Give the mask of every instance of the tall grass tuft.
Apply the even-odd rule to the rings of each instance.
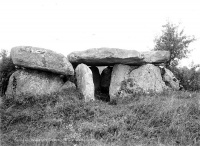
[[[103,145],[107,146],[114,145],[122,146],[129,145],[141,146],[146,145],[164,146],[175,145],[188,146],[200,144],[200,122],[199,93],[195,92],[173,91],[160,94],[156,94],[133,96],[125,98],[115,104],[111,104],[107,102],[103,102],[98,100],[86,103],[81,100],[82,96],[75,90],[71,90],[66,92],[52,94],[48,96],[43,96],[35,100],[32,98],[27,96],[27,100],[20,103],[10,102],[4,102],[2,107],[4,111],[1,128],[4,145],[35,145],[39,144],[54,145]]]

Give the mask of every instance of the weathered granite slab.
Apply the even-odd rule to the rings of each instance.
[[[141,65],[150,63],[153,64],[157,64],[164,63],[168,61],[170,57],[170,53],[167,51],[155,51],[139,52],[135,50],[128,50],[113,48],[92,48],[94,49],[90,49],[83,51],[79,51],[73,52],[68,55],[68,59],[73,65],[77,65],[81,63],[83,63],[89,66],[112,66],[116,64],[136,65]]]
[[[11,56],[12,60],[15,65],[20,66],[27,68],[30,68],[38,70],[48,71],[59,74],[66,75],[74,75],[74,70],[71,64],[65,56],[61,54],[59,54],[53,51],[46,49],[28,46],[18,46],[20,47],[15,47],[11,49]]]

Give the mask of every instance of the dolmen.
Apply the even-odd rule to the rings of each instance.
[[[13,63],[16,67],[16,71],[10,76],[9,81],[5,95],[8,97],[20,98],[16,100],[20,100],[22,94],[23,95],[27,95],[36,97],[45,95],[48,95],[59,91],[65,83],[63,77],[64,76],[70,76],[74,75],[74,71],[73,67],[66,57],[64,55],[60,54],[57,53],[47,49],[40,48],[28,46],[18,46],[20,47],[15,47],[11,49],[10,57],[11,57]]]
[[[84,88],[84,92],[88,91],[88,95],[93,95],[95,87],[91,87],[91,85],[96,86],[101,86],[101,91],[109,93],[110,100],[114,100],[118,98],[125,98],[128,96],[134,96],[135,94],[146,93],[151,93],[153,92],[158,93],[162,92],[167,89],[179,90],[179,81],[175,77],[171,71],[166,68],[161,68],[158,66],[165,64],[169,61],[170,55],[169,51],[155,51],[139,52],[135,50],[129,50],[113,48],[95,48],[83,51],[79,51],[73,52],[68,55],[68,59],[75,68],[81,68],[83,73],[82,79],[87,78],[88,86]],[[90,68],[92,68],[99,66],[107,66],[102,72],[100,76],[100,81],[97,81],[97,78],[92,78],[95,76],[97,77],[99,73]],[[91,76],[91,71],[95,75]],[[77,85],[78,89],[82,85]],[[91,100],[96,98],[91,96]],[[80,73],[75,71],[76,75]],[[88,73],[84,72],[88,69]]]
[[[23,94],[27,94],[35,96],[40,95],[48,95],[52,93],[59,92],[67,88],[74,88],[82,94],[86,102],[96,99],[96,93],[100,92],[108,94],[111,100],[114,100],[118,98],[134,97],[136,94],[145,93],[147,94],[151,92],[160,93],[167,89],[179,90],[179,82],[175,77],[171,71],[164,67],[160,68],[161,64],[166,64],[169,60],[171,54],[167,51],[155,51],[139,52],[135,50],[129,50],[113,48],[95,48],[82,51],[71,52],[67,57],[63,55],[47,49],[28,46],[19,46],[11,49],[11,53],[10,55],[13,62],[16,67],[16,70],[10,77],[6,92],[6,96],[11,97],[17,97]],[[99,68],[103,65],[104,69],[100,74]],[[73,82],[69,79],[73,79]]]

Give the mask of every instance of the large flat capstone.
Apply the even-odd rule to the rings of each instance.
[[[59,54],[53,51],[46,49],[28,46],[18,46],[20,47],[15,47],[11,49],[11,56],[12,60],[15,65],[25,67],[34,69],[39,70],[47,71],[59,74],[66,75],[72,75],[74,74],[74,70],[71,64],[65,56],[61,54]]]
[[[153,51],[143,52],[139,52],[135,50],[128,50],[113,48],[92,48],[94,49],[90,49],[83,51],[79,51],[73,52],[68,55],[68,59],[73,65],[77,65],[81,63],[83,63],[89,66],[112,66],[116,64],[136,65],[141,65],[149,63],[153,64],[157,64],[164,63],[168,61],[170,57],[170,53],[167,51]]]

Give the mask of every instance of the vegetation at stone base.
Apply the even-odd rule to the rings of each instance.
[[[80,100],[82,97],[76,90],[71,90],[61,93],[57,93],[47,96],[42,96],[36,99],[27,95],[22,95],[27,97],[24,101],[4,100],[1,109],[1,118],[2,146],[19,145],[62,145],[86,145],[90,146],[101,145],[109,146],[112,145],[125,146],[164,145],[179,145],[183,146],[186,145],[190,146],[200,144],[200,108],[199,97],[200,93],[196,92],[185,92],[181,91],[165,92],[161,94],[140,95],[132,97],[131,96],[117,101],[117,103],[102,102],[98,100],[85,103]]]
[[[170,51],[170,58],[168,63],[167,66],[172,67],[173,67],[177,66],[179,61],[184,58],[187,58],[188,54],[190,51],[188,48],[189,44],[196,40],[194,36],[188,36],[184,34],[184,30],[183,28],[180,32],[179,29],[180,25],[176,25],[170,22],[168,22],[164,25],[163,26],[162,35],[154,39],[155,45],[154,50]]]

